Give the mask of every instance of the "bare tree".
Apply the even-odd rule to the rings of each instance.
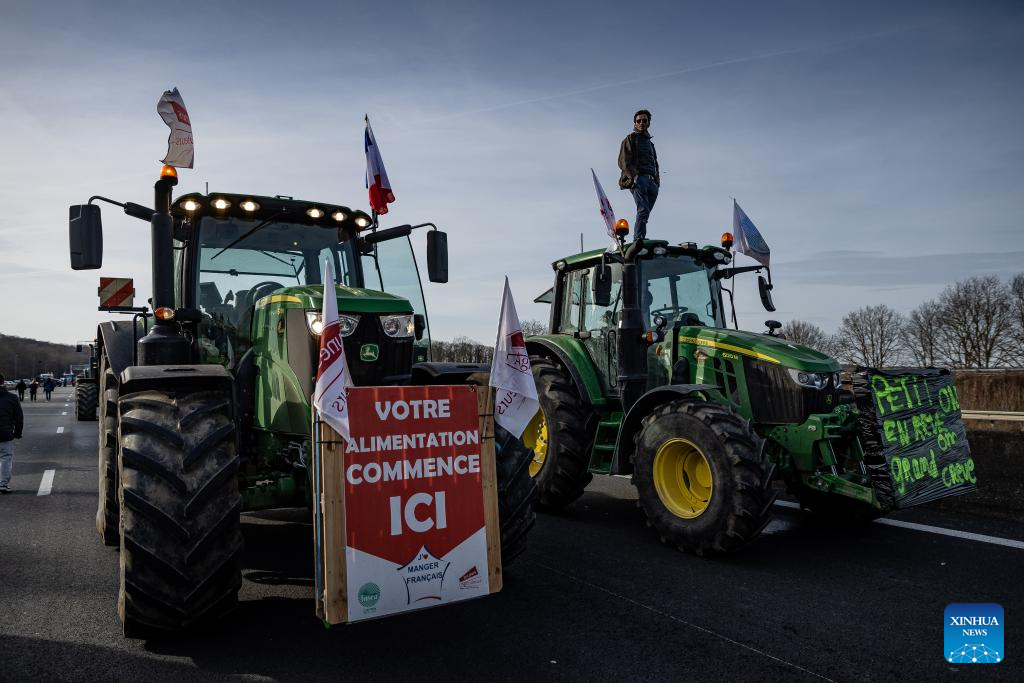
[[[836,337],[844,360],[870,367],[881,367],[899,364],[901,358],[903,318],[901,314],[884,304],[868,306],[848,314],[844,317]]]
[[[939,300],[943,310],[944,323],[941,329],[941,347],[946,360],[955,366],[984,368],[999,367],[1012,361],[1013,351],[1014,318],[1012,306],[1006,305],[1011,296],[1011,290],[995,276],[969,278],[949,286],[942,292]]]
[[[1012,362],[1019,366],[1024,365],[1024,272],[1013,277],[1009,285],[1011,308],[1013,319],[1014,333],[1013,337]]]
[[[939,366],[943,361],[941,337],[944,320],[944,307],[937,301],[932,300],[923,303],[911,312],[904,326],[904,332],[905,350],[914,363],[923,366]]]
[[[834,337],[825,332],[818,326],[806,321],[794,320],[784,326],[781,331],[787,340],[803,345],[831,356],[837,356],[839,351]]]
[[[521,325],[524,335],[529,336],[546,334],[548,330],[547,324],[534,319],[529,319],[521,322]]]

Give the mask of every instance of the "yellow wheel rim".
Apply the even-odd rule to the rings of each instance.
[[[536,477],[543,467],[548,453],[549,437],[546,421],[542,410],[539,410],[523,432],[522,439],[524,445],[533,452],[533,458],[529,467],[529,473],[531,477]]]
[[[701,450],[689,440],[673,437],[660,445],[655,455],[653,467],[653,477],[656,490],[661,501],[675,516],[687,519],[693,519],[700,516],[707,508],[712,497],[713,477],[708,460]]]

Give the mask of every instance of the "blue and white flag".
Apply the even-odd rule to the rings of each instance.
[[[762,236],[754,224],[734,200],[734,210],[733,227],[734,239],[733,252],[738,253],[743,253],[756,260],[765,266],[769,266],[770,250]]]

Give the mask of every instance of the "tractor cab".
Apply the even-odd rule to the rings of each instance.
[[[230,366],[250,348],[261,343],[261,331],[253,325],[262,309],[295,308],[311,336],[317,336],[325,262],[330,263],[337,282],[339,309],[349,323],[371,307],[370,301],[383,306],[385,313],[396,313],[402,320],[382,320],[381,337],[388,339],[387,330],[401,325],[400,336],[409,340],[409,363],[429,359],[429,327],[416,262],[408,236],[411,226],[375,231],[370,217],[361,211],[281,197],[261,197],[214,193],[207,195],[191,194],[178,198],[171,210],[176,219],[174,250],[176,306],[200,311],[200,361]],[[430,263],[431,276],[435,276],[436,264]]]

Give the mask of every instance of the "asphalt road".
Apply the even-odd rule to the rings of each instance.
[[[325,629],[313,616],[311,529],[305,511],[281,511],[243,516],[246,549],[240,609],[216,627],[183,638],[147,641],[123,639],[116,613],[118,551],[102,546],[95,530],[97,422],[76,422],[70,389],[58,389],[52,402],[26,403],[25,439],[17,442],[11,495],[0,497],[0,680],[282,680],[365,679],[806,680],[1024,680],[1024,522],[997,521],[927,510],[900,513],[896,519],[1016,541],[1010,546],[875,523],[857,531],[831,529],[793,508],[780,506],[768,532],[740,554],[726,559],[701,559],[664,548],[644,526],[627,480],[599,477],[578,503],[561,515],[540,515],[526,554],[506,571],[505,590],[489,598],[353,626]],[[997,602],[1005,609],[1005,662],[992,665],[948,664],[943,658],[943,610],[952,602]],[[50,470],[53,474],[50,493],[42,494]]]

